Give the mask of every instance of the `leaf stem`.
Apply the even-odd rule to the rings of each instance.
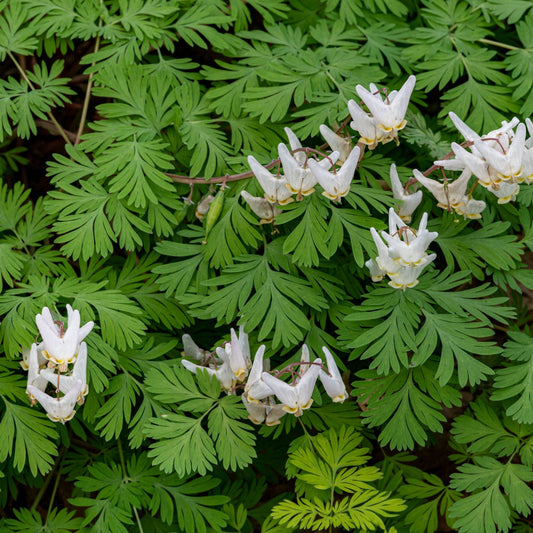
[[[62,459],[64,451],[64,448],[62,448],[59,453],[56,459],[54,466],[50,472],[46,477],[42,486],[39,490],[30,508],[30,512],[37,508],[50,483],[53,474],[58,467]]]
[[[74,145],[75,144],[79,144],[81,136],[83,132],[88,112],[89,103],[92,89],[93,83],[94,72],[91,72],[88,79],[87,88],[83,105],[82,112]],[[100,35],[98,35],[95,45],[94,50],[95,55],[98,52],[100,44]],[[102,24],[102,19],[100,18],[99,27],[100,28]],[[92,64],[93,68],[96,62],[93,62]]]
[[[121,442],[119,437],[117,440],[117,446],[119,454],[120,461],[123,473],[123,479],[124,483],[128,483],[131,481],[128,475],[125,462]],[[137,523],[140,533],[144,533],[144,532],[137,509],[134,507],[132,507]]]
[[[60,478],[61,476],[60,472],[58,471],[50,499],[46,517],[45,524],[46,525],[49,516],[53,506],[53,504],[58,487]]]
[[[10,50],[6,50],[7,54],[13,62],[24,80],[32,90],[35,90],[35,87],[29,79],[26,73]],[[60,135],[62,136],[66,143],[72,145],[72,143],[69,138],[65,131],[55,118],[51,112],[47,112],[47,115],[52,122],[55,126]]]
[[[477,41],[486,44],[495,46],[509,50],[522,50],[522,48],[521,48],[496,41],[482,38]]]

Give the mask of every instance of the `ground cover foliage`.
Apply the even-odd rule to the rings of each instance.
[[[485,133],[518,116],[522,122],[533,114],[533,11],[527,1],[433,0],[305,0],[196,0],[1,0],[0,5],[0,445],[0,532],[281,532],[301,530],[476,533],[533,530],[533,344],[531,328],[533,189],[524,184],[515,202],[503,204],[479,186],[475,195],[488,204],[480,220],[469,220],[441,209],[427,192],[413,219],[429,212],[429,229],[440,234],[431,246],[438,258],[421,274],[419,284],[404,291],[373,281],[363,263],[377,254],[369,229],[385,229],[388,209],[399,204],[390,193],[389,168],[394,162],[403,181],[449,154],[451,141],[462,142],[446,115],[452,110],[476,132]],[[338,204],[316,193],[281,208],[274,224],[261,224],[239,193],[263,194],[255,178],[224,181],[223,177],[248,172],[248,154],[265,165],[275,159],[288,125],[307,147],[321,147],[320,124],[338,129],[348,118],[347,101],[356,98],[355,85],[400,88],[411,73],[417,80],[398,147],[394,141],[365,152],[348,195]],[[242,323],[254,352],[263,343],[273,368],[299,360],[302,342],[318,357],[324,345],[335,354],[351,397],[340,405],[316,389],[313,406],[300,417],[286,416],[275,426],[253,426],[239,395],[225,395],[218,381],[202,371],[192,375],[181,363],[182,335],[188,333],[207,350],[229,340],[230,328]],[[96,325],[87,339],[89,394],[73,420],[64,425],[50,422],[39,406],[29,407],[21,352],[37,340],[35,317],[45,305],[61,315],[68,303]],[[202,221],[194,213],[207,195],[216,197]],[[222,179],[190,185],[185,177]]]

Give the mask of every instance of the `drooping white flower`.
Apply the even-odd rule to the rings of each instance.
[[[378,250],[378,255],[375,260],[365,262],[371,273],[373,281],[379,281],[385,274],[390,278],[389,285],[403,290],[410,287],[414,287],[418,282],[418,277],[424,268],[436,258],[436,254],[427,254],[426,250],[430,243],[439,235],[435,232],[430,232],[426,229],[427,221],[427,213],[423,214],[418,230],[416,231],[406,226],[396,213],[392,207],[389,211],[389,233],[382,231],[380,237],[374,228],[369,229]]]
[[[339,201],[343,197],[347,195],[350,190],[350,185],[354,177],[354,175],[359,159],[360,149],[357,145],[352,150],[340,169],[334,173],[330,173],[317,162],[310,159],[308,163],[310,170],[324,190],[323,195],[332,200]]]
[[[48,382],[41,374],[43,365],[46,363],[46,359],[41,354],[42,343],[39,345],[33,343],[29,351],[28,360],[28,370],[27,385],[30,385],[42,391],[45,390]],[[27,389],[30,399],[34,404],[36,400],[35,397],[30,394]]]
[[[353,100],[348,100],[348,108],[353,120],[350,124],[350,127],[358,132],[360,136],[359,143],[367,145],[370,149],[374,149],[378,143],[384,140],[385,135],[383,131],[377,128],[374,119],[367,113]]]
[[[42,406],[47,411],[47,415],[52,421],[65,423],[67,421],[71,420],[75,413],[74,407],[81,392],[82,388],[82,382],[78,380],[67,394],[59,398],[50,396],[33,385],[28,385],[27,390],[29,395],[33,396]]]
[[[355,108],[353,100],[349,102],[349,109],[353,119],[352,127],[360,132],[363,141],[372,147],[379,142],[387,142],[397,138],[397,132],[404,128],[406,124],[405,115],[416,80],[415,76],[410,76],[399,91],[393,91],[388,95],[384,97],[374,84],[371,84],[369,91],[359,84],[356,88],[357,93],[369,110],[371,115],[371,123]],[[372,124],[375,129],[374,139],[367,136],[371,134]]]
[[[292,195],[294,194],[286,187],[288,181],[283,177],[276,177],[272,175],[270,171],[262,166],[251,154],[248,158],[248,163],[251,169],[264,191],[264,196],[270,203],[274,204],[285,205],[293,201]]]
[[[244,394],[250,402],[255,404],[273,394],[272,390],[266,384],[262,378],[262,373],[269,370],[269,362],[264,360],[265,345],[261,345],[257,351],[245,386]]]
[[[382,231],[381,235],[388,245],[388,254],[395,262],[399,262],[403,266],[420,266],[427,256],[426,250],[432,241],[438,237],[438,232],[429,232],[427,229],[427,213],[424,213],[421,219],[418,230],[416,232],[404,224],[400,217],[395,213],[393,208],[389,209],[389,233]]]
[[[40,372],[41,377],[59,389],[62,393],[67,394],[73,389],[78,387],[78,382],[81,382],[80,391],[77,398],[78,405],[82,405],[89,391],[86,375],[87,357],[87,346],[85,342],[81,342],[78,356],[73,366],[71,375],[65,375],[59,374],[49,369],[44,369]]]
[[[405,223],[409,223],[411,220],[411,216],[422,200],[422,191],[418,191],[412,194],[406,193],[400,180],[398,174],[395,164],[392,164],[390,170],[390,176],[392,189],[394,198],[403,202],[399,209],[398,215]]]
[[[310,407],[313,401],[311,397],[314,389],[320,368],[321,363],[321,359],[316,359],[309,369],[293,384],[289,384],[265,372],[262,375],[262,379],[270,388],[274,394],[283,405],[282,409],[297,416],[301,416],[302,412]]]
[[[272,223],[277,215],[281,214],[281,210],[277,209],[274,204],[273,204],[265,198],[255,197],[246,191],[241,191],[241,195],[256,215],[260,217],[260,224]]]
[[[182,355],[188,358],[198,361],[203,365],[207,364],[209,362],[213,361],[213,357],[209,351],[201,348],[197,345],[189,334],[184,334],[182,337],[182,341],[184,346],[184,350],[182,353]]]
[[[238,337],[233,328],[230,330],[231,338],[231,342],[225,345],[225,349],[228,356],[231,368],[238,381],[244,381],[251,366],[250,353],[248,338],[248,335],[244,333],[244,328],[241,324]]]
[[[531,140],[526,141],[526,125],[520,123],[516,117],[509,122],[502,122],[502,127],[481,136],[472,130],[453,113],[450,113],[450,117],[458,129],[470,144],[469,150],[456,143],[452,143],[452,149],[455,155],[455,159],[436,161],[435,164],[451,170],[469,169],[481,185],[498,197],[498,203],[506,203],[514,200],[519,191],[517,184],[525,182],[530,184],[533,173],[533,154],[529,154]],[[470,204],[469,209],[464,206],[459,206],[457,212],[462,211],[475,215],[479,214],[479,204],[474,207]],[[499,187],[503,183],[507,183],[503,187]]]
[[[80,327],[80,314],[78,310],[73,310],[71,306],[67,304],[68,322],[68,327],[64,332],[62,326],[58,326],[52,317],[50,311],[47,307],[43,308],[42,313],[36,316],[36,323],[43,340],[44,348],[42,352],[43,356],[53,363],[60,366],[61,371],[66,371],[68,364],[74,362],[78,354],[80,344],[83,340],[92,330],[94,323],[91,321]]]
[[[319,128],[321,134],[324,138],[332,150],[339,153],[338,162],[343,163],[348,157],[351,152],[351,145],[350,141],[336,133],[327,126],[322,123]]]
[[[497,203],[502,204],[508,203],[514,201],[520,190],[519,184],[515,182],[502,182],[498,184],[492,184],[486,189],[491,192],[498,198]]]
[[[31,349],[25,348],[22,349],[22,355],[23,359],[19,362],[24,371],[29,371],[31,350],[33,349],[33,345]],[[42,353],[44,346],[42,342],[36,345],[39,366],[42,366],[46,364],[47,360]]]
[[[196,364],[188,360],[184,359],[181,360],[182,364],[190,371],[196,374],[200,370],[206,370],[210,375],[215,377],[219,382],[223,390],[230,393],[232,392],[236,383],[235,376],[231,368],[228,357],[225,350],[221,349],[218,354],[222,362],[219,364],[212,364],[209,366],[204,366]]]
[[[419,171],[415,169],[413,173],[418,182],[431,192],[438,202],[438,206],[444,209],[451,208],[455,210],[456,206],[464,204],[465,195],[472,172],[466,168],[456,180],[443,183],[432,179],[425,176]]]
[[[314,187],[318,181],[314,174],[312,173],[308,164],[307,155],[303,152],[297,152],[293,155],[283,143],[278,144],[278,152],[283,170],[285,179],[287,180],[287,187],[291,193],[306,196],[310,195],[315,191]],[[335,163],[338,158],[338,152],[334,152],[317,163],[322,169],[329,169]],[[304,157],[302,161],[302,154]]]
[[[334,358],[330,351],[325,347],[321,347],[324,353],[326,358],[328,372],[327,373],[320,369],[319,374],[320,379],[328,395],[335,402],[343,402],[348,397],[345,385],[342,379],[342,377],[339,371]]]
[[[470,198],[466,198],[464,205],[458,205],[455,209],[457,213],[461,215],[466,219],[480,219],[482,213],[486,207],[486,203],[483,201]]]

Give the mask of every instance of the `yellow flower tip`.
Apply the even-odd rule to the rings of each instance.
[[[399,124],[394,127],[394,128],[396,131],[400,131],[400,130],[404,129],[407,123],[407,122],[404,118]]]
[[[304,196],[308,196],[314,193],[315,192],[315,188],[314,187],[305,191],[301,191],[301,194]]]
[[[383,125],[384,124],[378,124],[377,127],[378,127],[383,131],[387,133],[391,133],[394,128],[392,126],[388,127]]]
[[[305,405],[301,406],[301,409],[304,410],[309,409],[311,406],[313,402],[313,400],[311,397],[308,402]]]
[[[66,423],[64,422],[70,421],[74,416],[76,412],[74,409],[70,414],[65,417],[62,418],[56,417],[47,413],[48,418],[53,421],[56,422],[60,422],[64,424]]]
[[[255,419],[250,415],[249,414],[248,418],[253,424],[257,425],[261,425],[262,423],[262,422]],[[278,422],[279,424],[279,421]]]
[[[295,414],[295,416],[298,411],[302,412],[299,406],[297,407],[290,407],[286,405],[283,405],[282,410],[283,410],[291,414]]]
[[[246,369],[241,369],[243,368],[239,369],[234,373],[238,381],[244,381],[248,373]]]
[[[348,394],[344,393],[343,394],[336,396],[332,398],[332,401],[336,403],[343,403],[347,397],[347,395]]]
[[[278,420],[272,421],[267,421],[265,422],[266,426],[273,426],[281,424],[279,418]]]
[[[286,199],[281,201],[278,201],[277,203],[280,205],[287,205],[293,202],[294,200],[294,198],[290,197]],[[276,203],[276,201],[277,200],[272,200],[265,195],[266,198],[272,203]]]

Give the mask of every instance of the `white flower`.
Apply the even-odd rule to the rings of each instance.
[[[321,134],[324,138],[332,150],[339,153],[338,162],[343,163],[348,157],[351,152],[351,144],[349,140],[339,135],[332,130],[328,127],[322,123],[319,128]]]
[[[396,165],[392,163],[390,170],[390,176],[392,189],[394,198],[402,201],[402,205],[400,206],[398,215],[405,223],[409,223],[411,220],[411,216],[422,200],[422,191],[418,191],[412,194],[406,193],[400,180],[396,169]]]
[[[307,155],[303,152],[297,152],[293,155],[283,143],[278,144],[278,152],[285,178],[287,182],[286,186],[291,193],[306,196],[311,195],[314,191],[314,187],[318,181],[314,174],[310,170],[307,160]],[[335,163],[338,157],[338,152],[334,152],[319,162],[318,163],[322,169],[329,169]],[[302,154],[304,157],[302,161]]]
[[[197,345],[189,334],[184,334],[182,337],[182,341],[184,346],[184,350],[181,355],[197,361],[204,365],[213,360],[213,358],[210,352],[201,348]]]
[[[225,345],[225,349],[229,359],[231,369],[238,381],[244,381],[251,366],[250,351],[248,339],[248,335],[244,333],[244,328],[241,324],[238,337],[233,328],[231,330],[231,342]]]
[[[248,164],[250,165],[251,169],[264,191],[264,196],[270,203],[274,204],[285,205],[293,201],[292,194],[293,194],[286,186],[288,182],[283,176],[278,178],[272,175],[269,170],[263,167],[251,154],[248,158]]]
[[[332,200],[339,201],[343,197],[347,195],[350,190],[350,185],[354,177],[354,174],[359,160],[360,148],[357,146],[352,149],[350,154],[340,169],[333,174],[329,172],[319,163],[313,160],[309,160],[308,164],[312,173],[324,190],[323,195]]]
[[[256,215],[260,217],[260,224],[272,223],[277,215],[281,214],[281,210],[277,209],[274,204],[273,204],[265,198],[255,197],[246,191],[242,190],[240,194]]]
[[[29,371],[31,350],[33,349],[33,344],[31,349],[26,348],[22,348],[22,355],[23,359],[20,364],[24,371]],[[47,360],[42,353],[43,347],[44,347],[42,342],[37,345],[37,349],[38,361],[39,366],[42,366],[46,364]]]
[[[283,405],[282,409],[297,416],[301,416],[302,412],[310,407],[313,401],[311,397],[318,375],[322,361],[317,358],[312,365],[303,365],[312,367],[305,370],[301,369],[300,374],[295,383],[289,384],[265,372],[262,375],[263,382],[268,386]]]
[[[58,374],[50,369],[43,369],[40,374],[42,378],[46,380],[65,394],[78,387],[78,382],[81,382],[81,387],[77,399],[78,404],[82,405],[89,391],[86,376],[87,354],[87,346],[85,342],[81,342],[78,356],[75,363],[74,363],[71,375],[66,375]]]
[[[46,363],[46,359],[41,355],[42,343],[38,345],[34,343],[29,350],[28,361],[28,372],[27,385],[30,385],[42,391],[46,390],[47,381],[41,374],[41,368]],[[36,400],[36,399],[26,390],[33,404]]]
[[[353,120],[350,124],[350,127],[358,132],[360,136],[360,138],[358,142],[369,146],[370,149],[374,149],[379,142],[383,141],[385,135],[383,131],[377,128],[374,119],[367,113],[353,100],[349,100],[348,104],[348,108]]]
[[[268,397],[265,402],[259,403],[251,403],[244,394],[241,398],[249,414],[248,419],[255,424],[262,424],[264,421],[267,426],[271,426],[279,424],[282,417],[287,414],[287,411],[283,410],[283,405],[275,403],[272,397]]]
[[[36,323],[43,340],[44,348],[42,352],[43,356],[53,363],[60,366],[61,371],[66,371],[68,364],[74,362],[78,354],[79,346],[81,342],[92,330],[94,323],[91,321],[80,327],[80,314],[78,310],[73,310],[71,306],[67,304],[68,320],[68,326],[65,332],[62,327],[58,326],[52,317],[50,311],[47,307],[43,308],[42,313],[36,316]]]
[[[456,180],[444,183],[431,179],[425,176],[418,170],[414,170],[413,173],[418,182],[431,192],[438,202],[438,206],[444,209],[452,208],[453,209],[464,204],[466,191],[472,172],[467,167]]]
[[[416,80],[415,76],[410,76],[399,91],[393,91],[383,99],[382,95],[374,84],[370,85],[371,92],[359,85],[355,88],[358,94],[371,113],[371,124],[356,108],[356,103],[352,100],[348,105],[353,118],[352,127],[361,133],[361,141],[372,146],[380,142],[387,142],[397,138],[397,132],[406,126],[405,115]],[[372,125],[376,130],[372,139]]]
[[[429,232],[427,229],[427,213],[424,213],[421,219],[418,230],[416,232],[404,224],[391,207],[389,213],[389,234],[383,231],[381,232],[383,239],[388,243],[388,254],[395,262],[399,262],[403,266],[418,266],[422,264],[427,256],[425,252],[430,243],[439,236],[437,232]]]
[[[519,192],[520,188],[519,184],[514,182],[502,182],[498,184],[492,184],[486,189],[490,191],[498,198],[497,203],[502,204],[508,203],[515,200]]]
[[[327,363],[328,373],[324,372],[324,370],[320,369],[319,374],[320,379],[327,393],[334,402],[343,402],[348,397],[346,389],[340,373],[337,366],[334,358],[330,351],[325,347],[321,347],[325,355]]]
[[[269,361],[264,362],[263,359],[265,350],[265,346],[263,345],[257,350],[245,387],[244,394],[251,403],[258,404],[260,400],[262,400],[273,394],[272,390],[266,384],[262,379],[262,373],[269,370]]]
[[[47,415],[52,421],[64,423],[72,419],[75,413],[74,407],[82,389],[82,383],[79,379],[74,384],[70,391],[61,398],[52,397],[32,385],[28,385],[27,390],[29,395],[34,397],[42,406],[47,411]]]
[[[209,374],[213,376],[220,382],[222,389],[229,393],[234,393],[236,384],[244,381],[251,365],[248,337],[244,332],[243,326],[241,326],[239,332],[239,337],[232,328],[231,331],[231,342],[225,344],[224,347],[219,347],[215,350],[218,357],[212,357],[210,353],[198,347],[191,338],[187,335],[183,337],[185,350],[184,354],[193,358],[201,362],[200,365],[182,358],[182,364],[190,371],[196,374],[199,369],[205,369]],[[210,366],[205,366],[208,362]]]
[[[465,201],[464,205],[458,205],[455,209],[457,213],[461,215],[466,219],[481,219],[481,213],[486,207],[486,203],[483,201],[465,197]]]
[[[385,274],[390,278],[389,285],[403,290],[409,287],[414,287],[418,282],[418,277],[424,268],[435,259],[436,254],[427,255],[426,250],[430,243],[438,236],[438,232],[430,232],[426,229],[427,221],[427,213],[423,214],[418,231],[415,231],[404,224],[392,207],[389,211],[389,233],[381,231],[382,239],[374,228],[369,229],[378,250],[378,258],[366,262],[365,265],[369,268],[373,281],[379,281]],[[387,244],[382,241],[383,237]]]
[[[231,368],[228,357],[224,349],[219,349],[221,350],[216,352],[218,353],[222,362],[218,364],[213,363],[208,367],[196,364],[184,359],[181,360],[182,364],[190,371],[196,374],[198,370],[206,370],[208,374],[215,377],[219,382],[223,390],[230,393],[232,392],[236,383],[235,376]]]

